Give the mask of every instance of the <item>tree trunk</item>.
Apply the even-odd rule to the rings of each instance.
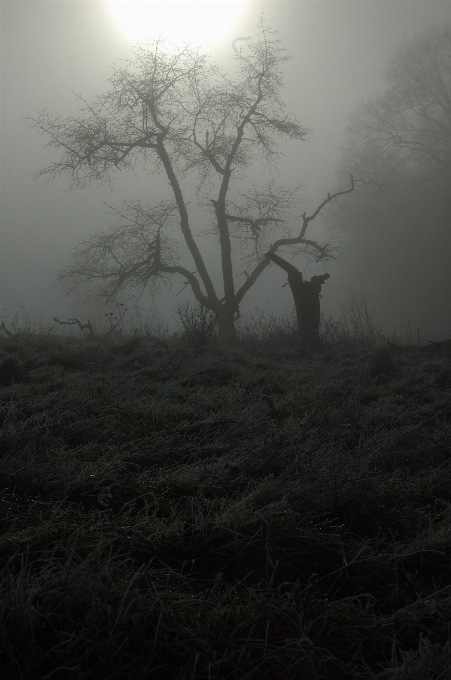
[[[272,253],[266,253],[268,258],[286,271],[288,275],[288,282],[294,299],[296,311],[299,336],[301,346],[320,347],[321,343],[319,335],[320,317],[320,297],[321,287],[330,276],[329,274],[313,276],[310,281],[303,281],[302,273],[284,259]]]
[[[237,334],[235,326],[235,316],[234,309],[230,310],[223,305],[221,305],[219,310],[215,311],[217,319],[219,336],[228,342],[235,342],[237,339]]]

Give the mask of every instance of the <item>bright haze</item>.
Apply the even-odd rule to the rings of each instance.
[[[159,38],[163,36],[175,46],[189,42],[211,49],[231,32],[236,31],[245,14],[247,4],[246,0],[205,0],[201,2],[195,2],[188,0],[169,2],[149,2],[138,0],[132,2],[125,0],[105,0],[109,11],[120,30],[126,34],[128,38],[136,41]]]
[[[86,304],[78,297],[62,300],[63,291],[54,286],[56,274],[69,263],[72,250],[83,240],[117,221],[105,204],[118,205],[125,199],[157,199],[166,192],[167,181],[143,168],[135,173],[117,172],[111,184],[71,190],[68,176],[48,183],[33,176],[59,155],[45,147],[46,139],[27,125],[26,116],[34,117],[44,109],[66,116],[78,116],[81,104],[77,94],[87,101],[106,92],[113,67],[133,57],[133,48],[141,39],[167,38],[174,48],[192,40],[225,68],[231,63],[237,38],[253,37],[262,12],[267,26],[275,30],[292,59],[285,66],[284,99],[300,123],[313,131],[306,145],[286,146],[278,167],[278,182],[292,186],[302,184],[303,209],[310,215],[327,195],[341,189],[336,172],[348,118],[360,103],[387,88],[382,74],[394,49],[434,25],[439,26],[451,21],[450,1],[382,0],[313,0],[253,2],[249,0],[157,1],[68,0],[1,2],[1,147],[0,318],[10,322],[19,306],[42,319],[99,316],[115,308],[113,304]],[[349,291],[365,290],[376,305],[386,333],[419,327],[428,338],[451,333],[444,307],[428,308],[427,299],[420,304],[394,296],[381,277],[390,277],[390,287],[396,287],[396,272],[387,272],[383,248],[371,251],[374,239],[356,239],[348,232],[342,235],[341,259],[323,264],[290,260],[308,277],[328,271],[331,275],[322,292],[322,311],[337,317]],[[284,273],[268,266],[243,304],[242,313],[258,309],[278,313],[291,308],[292,302]],[[190,298],[179,279],[157,302],[158,312],[171,324],[176,303]],[[311,224],[309,238],[327,239],[327,225],[321,216]],[[215,259],[213,241],[201,244],[207,261]],[[434,260],[426,256],[423,275],[427,279]],[[408,247],[400,256],[410,258]]]

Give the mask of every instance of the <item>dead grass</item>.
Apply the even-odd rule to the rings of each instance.
[[[117,338],[106,343],[29,332],[0,339],[0,414],[0,676],[5,679],[80,680],[87,678],[130,679],[306,679],[449,680],[451,676],[451,462],[451,357],[445,351],[439,358],[407,347],[401,352],[366,342],[327,344],[322,352],[299,354],[290,329],[272,327],[264,337],[255,332],[230,349],[207,336],[200,347],[177,339]]]

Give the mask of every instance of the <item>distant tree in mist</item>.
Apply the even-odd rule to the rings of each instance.
[[[47,145],[62,152],[62,158],[38,173],[52,179],[68,172],[74,186],[82,187],[94,181],[110,181],[114,170],[134,169],[138,163],[151,163],[153,170],[166,176],[172,197],[158,201],[125,201],[113,210],[120,220],[115,225],[78,245],[71,265],[58,276],[68,293],[80,288],[95,290],[91,297],[111,301],[122,289],[155,289],[175,275],[181,277],[191,289],[197,301],[216,315],[220,335],[234,337],[240,303],[271,260],[264,255],[289,246],[290,253],[311,260],[330,259],[331,249],[305,237],[307,227],[318,211],[308,218],[304,212],[301,225],[295,230],[286,224],[296,205],[296,190],[278,186],[272,179],[260,188],[245,179],[263,167],[273,168],[279,154],[278,140],[305,141],[309,131],[287,114],[281,96],[283,85],[281,69],[288,58],[280,43],[261,22],[259,37],[235,54],[235,73],[227,73],[190,46],[172,50],[161,41],[140,45],[135,49],[135,61],[126,61],[124,67],[113,69],[110,92],[82,105],[82,117],[63,118],[44,111],[30,123],[51,139]],[[218,240],[223,291],[218,293],[200,246],[208,235]],[[210,226],[200,234],[195,216],[201,206]],[[182,237],[183,249],[175,236],[176,230]],[[323,205],[335,198],[328,196]]]
[[[445,306],[444,289],[448,290],[451,280],[449,263],[451,254],[451,233],[449,229],[451,217],[451,25],[431,28],[397,48],[391,56],[385,74],[388,89],[360,105],[350,118],[338,174],[343,178],[348,171],[372,183],[351,197],[346,203],[335,204],[329,213],[329,218],[339,230],[348,232],[348,252],[368,264],[365,271],[370,277],[379,275],[379,290],[389,297],[388,302],[404,299],[410,314],[423,305],[423,318],[439,317]]]

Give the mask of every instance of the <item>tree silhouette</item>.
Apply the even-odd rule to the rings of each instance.
[[[361,265],[367,284],[373,284],[376,295],[384,295],[383,303],[392,324],[401,325],[411,319],[430,332],[442,331],[442,320],[447,318],[449,305],[447,295],[451,282],[449,262],[451,247],[450,231],[451,203],[451,23],[437,27],[431,27],[397,47],[389,58],[385,74],[386,88],[360,105],[350,118],[340,168],[343,180],[350,172],[369,183],[365,189],[355,193],[347,202],[335,203],[328,216],[342,234],[348,232],[347,252]]]
[[[148,285],[156,287],[174,275],[181,276],[199,303],[216,315],[220,335],[231,338],[236,336],[235,324],[243,298],[269,263],[264,256],[267,251],[274,253],[281,247],[297,246],[296,254],[319,260],[333,256],[329,248],[305,237],[309,219],[297,233],[288,227],[286,218],[296,203],[296,190],[277,186],[273,180],[260,187],[245,184],[245,171],[252,167],[273,166],[278,157],[280,140],[304,141],[310,132],[285,112],[285,106],[280,95],[283,85],[281,69],[288,57],[271,31],[261,21],[257,39],[235,53],[235,73],[227,73],[189,45],[173,50],[160,40],[136,47],[134,61],[126,61],[122,68],[114,68],[109,92],[89,103],[83,100],[81,118],[65,118],[42,111],[30,124],[50,138],[47,145],[61,152],[61,158],[37,174],[52,179],[68,172],[74,186],[82,187],[94,181],[111,181],[115,170],[133,169],[140,160],[150,164],[167,178],[173,198],[154,202],[126,202],[114,209],[120,221],[108,230],[98,233],[78,246],[71,265],[59,275],[58,281],[70,293],[76,289],[94,287],[94,296],[110,301],[124,288],[136,288],[143,292]],[[201,201],[219,245],[223,291],[217,292],[193,229],[193,205],[187,198],[187,182],[194,180],[196,197]],[[181,233],[186,250],[181,254],[179,242],[170,235],[175,228]],[[191,257],[194,271],[181,262],[187,254]],[[237,258],[248,268],[237,273]],[[270,237],[276,229],[279,237],[271,244]],[[239,275],[246,277],[238,284]]]

